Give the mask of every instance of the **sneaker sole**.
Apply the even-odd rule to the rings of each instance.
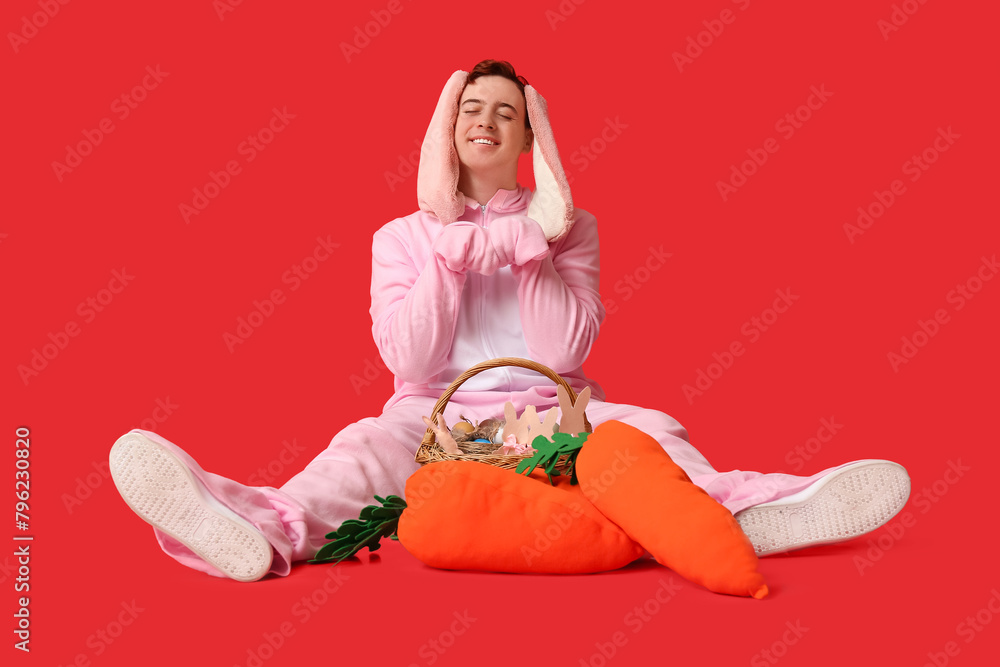
[[[910,495],[910,479],[904,467],[889,461],[872,461],[857,464],[832,473],[816,482],[803,499],[788,501],[784,499],[751,507],[739,513],[735,517],[753,545],[758,556],[770,555],[795,549],[839,542],[873,531],[886,523],[902,509]]]
[[[268,541],[253,525],[211,496],[183,462],[164,447],[143,435],[133,432],[123,436],[113,445],[109,458],[111,475],[122,497],[132,510],[146,522],[179,541],[228,577],[243,582],[255,581],[263,577],[270,569],[273,551]]]

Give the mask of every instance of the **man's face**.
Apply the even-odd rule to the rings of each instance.
[[[483,173],[507,171],[513,165],[515,171],[519,154],[530,151],[533,137],[531,130],[525,128],[526,109],[523,96],[515,83],[503,77],[491,75],[481,77],[466,86],[460,99],[459,112],[455,127],[455,143],[461,165],[469,169]]]

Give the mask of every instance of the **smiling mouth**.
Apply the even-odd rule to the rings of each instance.
[[[473,143],[484,145],[488,145],[493,146],[499,145],[499,143],[488,139],[482,138],[478,138],[470,141]]]

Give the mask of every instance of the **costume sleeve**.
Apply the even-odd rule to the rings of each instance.
[[[400,236],[383,228],[373,236],[373,261],[371,291],[372,303],[370,311],[373,322],[373,337],[383,360],[396,377],[409,383],[424,383],[446,369],[451,348],[466,275],[464,271],[454,271],[448,268],[445,258],[433,251],[426,252],[426,260],[419,266],[412,251]]]
[[[518,280],[518,293],[523,330],[528,349],[534,359],[561,374],[579,368],[587,357],[605,317],[605,309],[599,296],[599,246],[596,219],[590,213],[577,209],[578,218],[567,236],[551,245],[550,253],[542,259],[529,261],[522,266],[512,266],[512,272]]]

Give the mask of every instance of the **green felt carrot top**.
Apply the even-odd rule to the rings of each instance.
[[[331,562],[335,564],[358,553],[361,549],[367,547],[371,553],[381,548],[380,540],[384,537],[394,537],[399,518],[406,506],[405,501],[400,496],[390,495],[385,498],[376,495],[375,498],[381,505],[370,505],[363,508],[358,519],[345,520],[336,531],[326,534],[326,538],[332,540],[321,548],[310,563],[322,563]]]
[[[562,456],[566,456],[566,470],[571,476],[571,484],[578,484],[575,467],[575,461],[589,433],[584,431],[575,436],[564,433],[555,433],[549,438],[538,436],[532,442],[532,447],[536,450],[534,455],[521,461],[516,468],[517,473],[530,475],[533,470],[541,464],[551,484],[553,475],[559,475],[556,466]]]

